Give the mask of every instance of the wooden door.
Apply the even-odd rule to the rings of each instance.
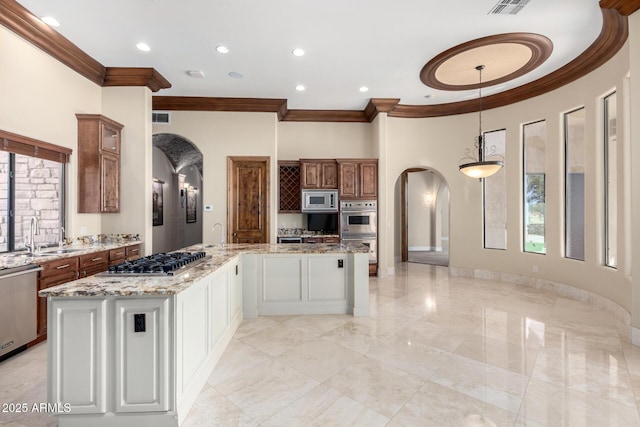
[[[227,224],[227,241],[234,243],[269,243],[269,173],[270,157],[228,157],[227,166],[228,195]]]

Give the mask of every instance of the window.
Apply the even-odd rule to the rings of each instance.
[[[61,236],[61,232],[64,222],[64,187],[65,165],[71,150],[6,132],[0,130],[0,138],[4,140],[3,148],[8,151],[0,151],[0,252],[19,250],[25,248],[25,238],[29,233],[31,218],[35,216],[39,224],[39,234],[33,237],[35,244],[44,246],[57,244]]]
[[[484,240],[484,247],[488,249],[506,249],[507,239],[507,226],[506,221],[507,209],[506,178],[505,169],[501,168],[497,173],[483,180]],[[505,158],[506,146],[506,129],[483,133],[486,146],[490,152]]]
[[[524,215],[523,224],[523,251],[528,252],[546,254],[545,229],[545,172],[546,121],[545,120],[523,125],[523,152],[524,156],[523,179],[523,211]]]
[[[585,155],[584,144],[585,122],[585,112],[584,107],[565,114],[564,115],[565,155],[565,257],[584,261],[584,245],[585,225],[584,221],[585,211]]]
[[[616,108],[616,94],[615,92],[604,98],[604,119],[605,173],[605,264],[610,267],[617,268],[617,211],[618,207],[617,188],[617,159]]]

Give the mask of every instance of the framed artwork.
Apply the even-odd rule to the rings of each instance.
[[[152,185],[152,208],[153,222],[153,226],[158,226],[163,225],[163,181],[154,181]]]
[[[196,208],[197,204],[196,195],[197,195],[196,191],[193,187],[187,188],[186,219],[186,223],[195,223],[197,219],[196,214],[197,209]]]

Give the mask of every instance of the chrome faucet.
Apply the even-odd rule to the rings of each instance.
[[[215,233],[216,227],[219,227],[220,229],[220,245],[223,249],[224,248],[225,244],[223,229],[223,225],[220,223],[215,223],[212,228],[212,232]]]
[[[40,234],[39,227],[39,221],[36,216],[32,216],[30,222],[29,237],[29,241],[25,241],[25,247],[28,249],[30,254],[34,254],[36,247],[34,240],[34,236]]]
[[[63,247],[65,243],[64,234],[65,230],[64,227],[61,226],[60,228],[59,243],[59,248],[61,248]]]

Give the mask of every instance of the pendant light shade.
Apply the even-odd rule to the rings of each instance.
[[[466,149],[466,156],[460,161],[463,162],[459,166],[459,170],[468,177],[481,179],[488,177],[496,173],[503,167],[504,163],[502,157],[494,154],[495,148],[494,146],[489,154],[486,149],[482,131],[482,71],[485,65],[480,65],[475,68],[479,71],[479,98],[480,102],[479,115],[479,131],[475,141],[475,148],[477,151],[477,158],[470,149]]]

